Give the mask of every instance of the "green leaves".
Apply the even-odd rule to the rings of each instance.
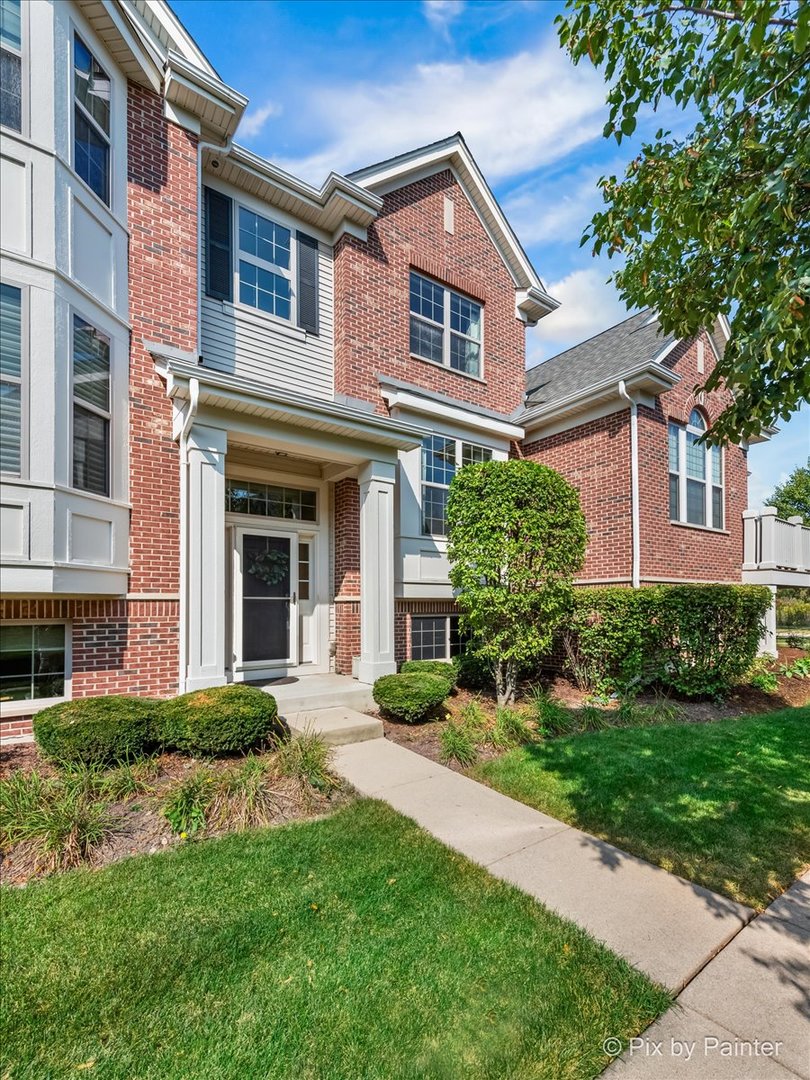
[[[654,306],[664,331],[687,337],[714,323],[719,312],[728,316],[733,336],[705,387],[729,385],[736,395],[715,424],[715,435],[737,441],[758,434],[810,397],[810,184],[810,51],[810,3],[802,0],[794,17],[780,0],[720,0],[706,11],[654,0],[640,7],[628,0],[571,0],[560,26],[560,39],[575,63],[586,57],[609,78],[610,120],[602,133],[619,141],[635,132],[638,110],[667,96],[682,108],[698,111],[694,130],[681,140],[661,129],[628,166],[623,180],[600,181],[605,207],[594,216],[582,239],[595,253],[622,254],[623,266],[612,277],[628,306]]]
[[[553,470],[531,461],[510,460],[468,466],[457,473],[451,485],[448,506],[450,576],[462,611],[462,627],[482,642],[481,654],[495,665],[508,665],[513,674],[517,665],[536,659],[549,647],[555,629],[570,603],[572,580],[584,560],[586,531],[577,491]]]

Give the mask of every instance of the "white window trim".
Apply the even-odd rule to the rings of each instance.
[[[88,44],[86,32],[72,24],[70,38],[69,63],[69,92],[71,105],[69,122],[70,138],[70,165],[72,173],[86,191],[110,212],[114,212],[114,194],[116,186],[115,156],[113,152],[113,135],[115,111],[115,96],[116,90],[109,66],[100,62],[96,47]],[[77,37],[106,74],[110,85],[110,101],[109,105],[110,125],[110,134],[104,132],[78,99],[75,92],[75,41]],[[107,200],[99,195],[78,173],[76,166],[76,107],[80,108],[85,118],[101,138],[105,140],[108,146],[108,185]]]
[[[678,475],[678,504],[679,516],[674,518],[670,515],[670,524],[676,524],[716,533],[725,533],[726,512],[725,499],[725,470],[724,449],[720,446],[720,485],[713,483],[712,466],[712,446],[704,445],[705,459],[705,479],[701,480],[687,475],[687,432],[700,436],[710,427],[704,413],[705,430],[701,431],[688,423],[684,424],[670,419],[669,425],[676,428],[678,433],[678,470],[677,474],[668,469],[668,477]],[[687,482],[689,478],[704,485],[704,515],[705,523],[690,522],[687,517]],[[713,489],[719,487],[721,494],[722,518],[720,526],[713,525]]]
[[[421,619],[443,619],[445,623],[445,653],[444,657],[432,658],[427,662],[446,662],[449,666],[452,662],[451,649],[451,618],[458,618],[458,615],[450,613],[414,613],[411,617],[409,648],[410,648],[411,659],[418,660],[422,659],[413,655],[414,645],[414,621]]]
[[[225,512],[235,520],[250,522],[264,521],[270,523],[284,523],[304,531],[317,528],[321,523],[323,491],[320,485],[302,483],[289,479],[261,479],[240,474],[227,472],[226,476],[225,489]],[[288,518],[239,512],[228,509],[227,502],[229,484],[262,484],[267,487],[286,487],[294,490],[311,492],[315,494],[315,520]]]
[[[114,499],[116,494],[115,471],[113,403],[115,390],[113,357],[114,339],[109,333],[98,326],[97,322],[74,307],[69,307],[69,318],[69,402],[68,433],[69,443],[69,485],[72,490],[101,499],[108,500]],[[74,336],[76,315],[91,326],[98,334],[107,339],[109,350],[109,381],[108,408],[106,412],[91,403],[76,397],[74,386]],[[74,482],[74,410],[77,405],[87,411],[107,420],[107,466],[108,492],[103,493],[77,487]]]
[[[412,358],[441,367],[455,374],[479,381],[484,381],[484,330],[485,306],[481,301],[458,290],[453,289],[421,272],[411,268],[408,275],[413,274],[443,290],[443,323],[439,323],[421,314],[412,311],[410,307],[410,287],[408,308],[409,322],[409,353]],[[440,329],[442,333],[442,361],[440,362],[410,350],[410,318],[417,319],[432,327]],[[480,311],[480,340],[451,329],[451,294],[478,305]],[[479,346],[479,370],[477,374],[453,367],[450,362],[451,352],[451,335],[454,335]]]
[[[26,44],[28,39],[27,14],[28,5],[23,1],[21,5],[20,17],[21,43],[18,48],[0,40],[0,49],[20,58],[21,91],[20,110],[20,130],[0,124],[0,129],[18,136],[28,136],[27,111],[27,97],[28,69]]]
[[[232,196],[232,261],[232,305],[242,311],[249,312],[258,318],[271,320],[286,328],[292,327],[298,329],[297,320],[297,257],[296,226],[277,217],[271,217]],[[290,265],[288,269],[266,261],[257,256],[242,251],[239,240],[239,209],[244,210],[290,231]],[[289,279],[290,287],[290,315],[289,319],[242,302],[240,298],[240,261],[245,261],[257,267]]]
[[[447,534],[442,534],[426,532],[424,526],[424,487],[431,487],[448,491],[450,485],[424,479],[424,459],[425,449],[423,445],[420,449],[420,492],[419,496],[420,514],[420,536],[441,540],[447,540]],[[455,446],[455,463],[456,475],[462,468],[463,446],[470,446],[484,451],[490,455],[487,460],[494,460],[494,454],[491,448],[469,440],[443,434],[439,432],[430,432],[431,436],[453,442]]]
[[[20,473],[2,472],[0,474],[9,480],[24,480],[28,478],[29,470],[29,390],[30,380],[29,375],[30,341],[29,337],[30,293],[28,286],[11,278],[3,277],[3,283],[21,290],[21,332],[20,383],[21,405],[20,438]],[[13,381],[5,375],[2,381]]]
[[[46,708],[72,699],[72,624],[70,620],[64,619],[30,619],[26,620],[10,620],[4,621],[4,626],[65,625],[65,691],[62,697],[34,699],[11,702],[0,702],[0,719],[6,720],[22,716],[33,715]]]

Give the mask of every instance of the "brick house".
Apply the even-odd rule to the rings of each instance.
[[[648,311],[526,373],[525,329],[556,309],[459,134],[314,188],[233,142],[247,99],[223,83],[167,5],[156,0],[73,0],[61,3],[1,0],[3,71],[14,75],[2,93],[2,519],[2,723],[6,734],[28,730],[32,712],[64,697],[119,692],[160,696],[235,681],[299,680],[334,672],[369,683],[408,656],[449,657],[459,644],[447,563],[444,512],[449,480],[466,463],[521,454],[556,467],[580,488],[591,539],[583,580],[633,584],[669,580],[740,581],[742,570],[742,513],[746,506],[745,448],[697,453],[692,444],[722,405],[722,394],[694,401],[691,388],[723,345],[724,325],[684,343],[663,338]]]

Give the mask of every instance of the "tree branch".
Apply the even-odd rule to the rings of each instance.
[[[713,8],[689,5],[673,5],[669,6],[663,10],[672,13],[688,13],[706,16],[722,20],[739,22],[744,21],[742,16]],[[797,21],[792,19],[775,17],[768,20],[768,25],[780,26],[792,29],[796,27]]]

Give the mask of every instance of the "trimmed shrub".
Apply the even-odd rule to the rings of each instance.
[[[456,684],[460,687],[471,690],[491,690],[494,680],[492,664],[473,649],[469,648],[453,659],[453,663],[456,673]]]
[[[655,683],[688,696],[720,695],[726,692],[747,673],[756,655],[762,632],[762,621],[770,602],[770,592],[761,586],[733,585],[681,585],[628,588],[588,588],[575,591],[573,612],[562,639],[570,668],[579,685],[587,689],[638,688]]]
[[[79,762],[90,765],[112,764],[141,756],[155,738],[156,725],[163,703],[153,699],[113,695],[107,696],[80,698],[54,705],[36,714],[33,721],[33,729],[36,742],[43,754],[55,760],[68,763]]]
[[[436,675],[447,680],[450,692],[455,687],[457,674],[455,664],[440,660],[410,660],[402,663],[400,673],[426,673]]]
[[[395,719],[411,723],[417,722],[436,712],[449,694],[449,686],[447,680],[441,676],[423,672],[411,672],[383,676],[376,681],[373,688],[373,697],[383,712]]]
[[[161,703],[159,740],[164,747],[200,756],[218,755],[247,751],[258,743],[281,732],[276,701],[272,696],[257,688],[238,684],[231,684],[187,693]]]

